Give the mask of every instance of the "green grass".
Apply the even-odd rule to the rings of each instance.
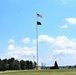
[[[0,75],[76,75],[76,70],[72,69],[64,69],[66,70],[63,69],[61,70],[19,70],[13,71],[15,70],[11,71],[4,71],[6,72],[0,71]]]

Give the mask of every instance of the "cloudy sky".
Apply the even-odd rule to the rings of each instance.
[[[34,61],[32,60],[36,60],[37,56],[36,41],[36,18],[38,18],[38,20],[43,24],[40,26],[38,26],[38,44],[39,44],[38,48],[39,62],[40,66],[42,62],[43,63],[46,65],[54,65],[54,62],[57,61],[60,66],[63,65],[75,65],[76,63],[76,0],[0,0],[0,57],[1,59],[14,57],[15,59],[22,60],[20,59],[29,60],[27,59]],[[41,18],[37,17],[37,16],[36,12],[40,14],[42,14],[43,17]]]

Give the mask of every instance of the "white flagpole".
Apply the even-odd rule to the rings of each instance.
[[[38,23],[37,19],[38,21],[37,17],[43,18],[42,17],[42,15],[36,13],[36,36],[37,48],[37,71],[40,67],[39,68],[39,63],[38,52],[38,26],[37,21]],[[41,26],[41,23],[40,24]]]
[[[37,19],[37,12],[36,14],[36,41],[37,49],[36,47],[37,51],[37,70],[38,68],[38,30]]]

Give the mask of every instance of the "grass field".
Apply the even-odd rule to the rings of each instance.
[[[17,71],[19,70],[13,71],[4,71],[6,72],[1,71],[0,74],[1,75],[76,75],[76,70],[72,69],[66,69],[64,70],[21,70]]]

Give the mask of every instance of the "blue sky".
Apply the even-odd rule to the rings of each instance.
[[[39,66],[42,63],[46,65],[54,65],[54,62],[57,61],[60,66],[63,65],[75,65],[76,63],[76,8],[75,10],[76,4],[76,0],[0,0],[0,58],[4,59],[5,58],[9,58],[13,57],[19,60],[23,59],[26,60],[36,60],[36,20],[37,22],[36,18],[38,18],[38,20],[43,24],[40,26],[38,26],[38,34],[39,54]],[[43,17],[41,18],[37,17],[37,16],[36,12],[42,15]]]

